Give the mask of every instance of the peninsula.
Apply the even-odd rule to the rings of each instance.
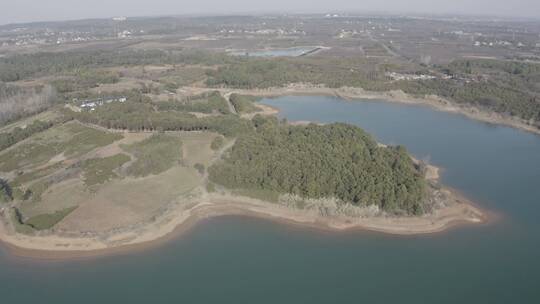
[[[439,184],[437,168],[413,159],[403,147],[381,146],[360,128],[345,124],[320,125],[287,123],[274,117],[276,110],[257,103],[258,97],[202,90],[195,95],[186,88],[187,95],[180,100],[156,101],[134,91],[125,97],[107,100],[88,106],[89,102],[59,106],[25,119],[33,123],[21,129],[19,120],[4,127],[7,147],[0,154],[0,168],[5,177],[2,181],[3,200],[1,214],[0,239],[20,249],[50,251],[100,253],[104,250],[149,242],[189,227],[200,219],[220,215],[245,215],[256,216],[323,229],[343,230],[364,229],[395,234],[417,234],[438,232],[460,223],[475,223],[484,221],[485,215],[462,197]]]

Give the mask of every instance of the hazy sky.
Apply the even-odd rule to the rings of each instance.
[[[118,16],[178,15],[187,14],[216,14],[268,12],[289,12],[293,13],[335,11],[375,11],[396,13],[407,12],[430,13],[464,13],[478,15],[499,15],[503,16],[540,17],[540,0],[0,0],[0,24],[36,21],[62,20]]]

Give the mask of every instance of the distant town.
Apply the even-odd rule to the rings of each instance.
[[[66,26],[59,22],[46,23],[44,27],[37,28],[31,24],[0,26],[0,52],[11,47],[72,44],[115,39],[120,40],[141,39],[155,35],[181,33],[181,39],[188,41],[208,41],[233,38],[241,36],[298,37],[311,37],[324,30],[309,25],[318,17],[326,22],[334,32],[334,39],[346,39],[371,38],[386,41],[389,48],[399,50],[409,43],[400,39],[412,30],[417,30],[415,23],[431,23],[433,31],[426,32],[426,27],[416,34],[423,36],[421,44],[434,46],[452,41],[460,45],[467,46],[473,52],[491,49],[503,51],[540,52],[540,38],[534,26],[528,23],[509,22],[494,20],[469,20],[465,23],[450,22],[445,19],[408,17],[393,18],[380,18],[376,16],[357,16],[334,14],[328,14],[298,17],[296,20],[286,16],[274,16],[259,20],[248,18],[248,22],[231,24],[223,23],[209,24],[199,28],[189,28],[186,22],[189,18],[180,19],[166,18],[150,27],[140,18],[116,17],[106,20],[97,25],[76,24],[78,26]]]

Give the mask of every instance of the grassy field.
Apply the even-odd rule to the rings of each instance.
[[[141,178],[128,178],[112,180],[102,185],[95,194],[79,202],[79,208],[58,224],[58,228],[74,231],[104,231],[136,224],[142,221],[150,220],[168,204],[186,195],[201,184],[202,178],[195,169],[181,166],[176,166],[162,173]]]
[[[15,178],[11,184],[13,187],[17,187],[23,185],[27,183],[46,176],[49,175],[62,168],[62,164],[60,163],[55,163],[55,164],[34,170],[25,172]]]
[[[72,123],[69,128],[73,135],[70,139],[63,147],[64,153],[69,156],[74,155],[74,156],[83,154],[95,148],[105,146],[115,141],[124,138],[121,134],[114,133],[110,133],[98,130],[81,125],[77,123]]]
[[[208,167],[215,153],[210,146],[214,139],[221,136],[217,134],[208,132],[180,132],[179,135],[183,143],[182,148],[184,157],[183,161],[186,166],[193,166],[198,163]]]
[[[119,176],[113,171],[132,159],[126,154],[118,154],[116,155],[104,158],[98,158],[86,160],[83,165],[83,169],[84,181],[87,186],[91,186],[104,183]]]
[[[139,142],[121,147],[137,158],[133,163],[136,167],[129,168],[125,171],[135,170],[141,174],[121,179],[113,179],[99,186],[98,190],[93,195],[79,200],[79,208],[63,221],[58,224],[62,229],[73,230],[99,230],[103,231],[137,223],[151,218],[169,203],[187,195],[194,189],[202,185],[203,177],[193,165],[200,163],[206,166],[210,163],[215,153],[209,146],[217,135],[209,132],[177,132],[179,133],[158,134]],[[49,192],[43,200],[55,199]],[[161,169],[157,173],[152,164]]]
[[[54,144],[48,145],[37,143],[25,143],[13,149],[11,149],[7,152],[0,155],[0,171],[9,172],[23,167],[39,165],[44,163],[53,157],[57,154],[57,148]]]
[[[76,122],[69,122],[37,134],[0,154],[0,170],[7,172],[12,171],[10,184],[16,191],[14,224],[19,232],[27,233],[58,227],[62,229],[86,231],[107,230],[134,224],[150,219],[171,202],[187,195],[196,188],[203,185],[204,172],[201,168],[209,166],[216,153],[210,146],[219,135],[211,132],[179,132],[163,134],[129,133],[125,135],[106,132],[82,125]]]
[[[218,136],[212,141],[211,146],[211,148],[212,150],[217,151],[223,147],[225,143],[223,136]]]
[[[206,70],[201,68],[193,67],[182,68],[170,69],[157,76],[160,78],[159,81],[164,84],[166,88],[174,90],[181,86],[186,86],[196,82],[204,80],[206,77]]]
[[[21,222],[20,217],[20,215],[15,208],[11,208],[9,211],[9,216],[12,223],[16,232],[24,234],[29,234],[33,232],[35,230],[31,227]]]
[[[52,183],[44,179],[40,180],[38,180],[38,181],[31,184],[27,189],[30,191],[31,195],[29,196],[30,202],[35,203],[40,201],[41,199],[42,194],[46,191],[51,184]]]
[[[81,157],[94,149],[107,146],[115,141],[122,139],[122,135],[102,131],[87,127],[75,122],[70,122],[54,127],[43,132],[35,134],[18,145],[12,147],[0,154],[0,171],[11,174],[10,185],[17,201],[17,209],[21,218],[29,219],[24,223],[19,222],[19,230],[28,232],[34,226],[37,230],[50,228],[75,208],[91,194],[85,189],[90,185],[100,184],[116,176],[112,170],[131,159],[126,155],[116,156],[99,159],[93,159],[81,162]],[[83,169],[85,185],[78,174]],[[82,163],[82,168],[78,170],[78,163]],[[52,115],[46,112],[39,115]]]
[[[57,211],[77,206],[82,202],[90,198],[93,194],[87,190],[87,187],[82,180],[78,178],[74,178],[50,186],[40,194],[39,200],[32,199],[20,202],[18,205],[19,210],[24,216],[29,218],[44,214],[51,214]]]
[[[57,155],[62,153],[67,157],[76,157],[88,152],[98,147],[104,146],[122,138],[121,134],[110,133],[87,127],[75,122],[71,122],[52,128],[44,132],[36,134],[31,137],[20,144],[9,149],[0,154],[0,171],[4,172],[8,172],[25,167],[33,167],[44,164]]]
[[[43,214],[32,217],[25,221],[25,224],[37,230],[43,230],[51,228],[59,222],[66,216],[75,210],[78,207],[72,207],[61,210],[57,211],[51,214]]]
[[[134,155],[137,160],[127,168],[127,173],[133,176],[142,177],[153,174],[158,174],[165,171],[173,166],[182,159],[182,141],[177,137],[161,134],[155,134],[149,138],[137,143],[129,145],[123,145],[122,148]]]
[[[10,132],[14,129],[18,127],[20,128],[24,128],[25,126],[30,124],[36,120],[45,121],[52,121],[60,117],[60,114],[52,110],[50,110],[19,120],[4,126],[0,127],[0,133],[3,133]]]

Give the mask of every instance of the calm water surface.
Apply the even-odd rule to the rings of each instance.
[[[416,156],[444,168],[443,182],[461,191],[486,208],[504,215],[501,220],[492,225],[460,227],[438,235],[400,237],[368,232],[354,233],[325,233],[284,226],[262,220],[239,217],[225,217],[207,220],[179,239],[142,252],[80,261],[46,262],[13,257],[0,249],[0,303],[59,303],[482,303],[540,303],[540,169],[540,137],[513,129],[476,122],[462,116],[435,111],[424,107],[375,102],[346,102],[332,97],[283,97],[262,102],[282,109],[281,115],[291,120],[338,121],[356,124],[374,135],[378,141],[388,144],[403,144]]]

